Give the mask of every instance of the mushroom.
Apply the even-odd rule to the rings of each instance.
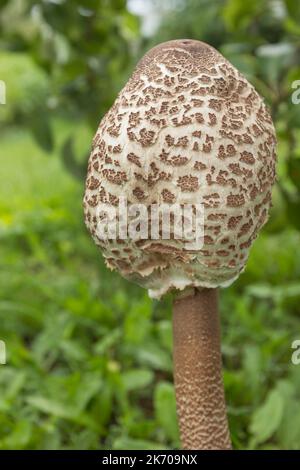
[[[245,267],[250,248],[260,229],[266,223],[271,202],[271,187],[275,180],[276,138],[272,120],[262,99],[245,77],[214,48],[202,42],[193,40],[174,40],[156,46],[141,59],[132,75],[101,122],[95,136],[89,161],[84,200],[85,222],[95,242],[101,249],[108,267],[119,272],[126,278],[148,289],[150,297],[158,299],[170,292],[174,293],[173,331],[174,343],[174,374],[178,416],[183,449],[231,449],[223,387],[218,306],[218,288],[228,286],[236,280]],[[192,207],[194,213],[199,204],[203,208],[201,244],[191,248],[186,237],[177,236],[178,222],[189,219],[179,211],[186,205]],[[158,238],[143,229],[156,220],[149,208],[174,205],[178,208],[170,217],[171,229],[168,236],[163,237],[161,222],[158,227]],[[126,231],[130,223],[127,218],[128,207],[144,206],[146,211],[134,212],[137,231]],[[190,221],[190,234],[195,235],[195,224]],[[98,229],[105,218],[107,225],[104,231]],[[113,213],[104,216],[105,208]],[[119,227],[118,232],[113,225],[113,219]],[[119,206],[124,198],[127,205]]]

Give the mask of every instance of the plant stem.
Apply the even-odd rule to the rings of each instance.
[[[222,363],[220,347],[220,325],[218,311],[218,289],[207,289],[187,291],[187,292],[186,296],[178,296],[174,301],[173,324],[174,348],[173,356],[174,360],[174,373],[177,407],[182,445],[184,449],[210,450],[215,449],[232,449],[227,420],[222,373]]]

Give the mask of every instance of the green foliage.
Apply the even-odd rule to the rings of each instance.
[[[27,112],[20,115],[23,125],[29,128],[42,148],[48,151],[52,151],[54,138],[51,124],[55,116],[60,115],[84,120],[94,131],[101,117],[111,105],[124,81],[139,31],[139,23],[136,17],[126,10],[126,0],[74,0],[70,3],[64,0],[37,2],[33,0],[11,0],[0,7],[0,26],[4,33],[0,41],[1,48],[9,52],[0,59],[0,72],[9,84],[9,97],[13,93],[13,102],[8,102],[17,108],[27,106]],[[47,77],[47,100],[39,91],[42,81],[36,86],[35,76],[38,80],[41,75]],[[30,62],[35,62],[32,66],[33,79],[30,83],[32,90],[27,90],[27,72]],[[70,146],[77,133],[73,132],[68,138],[62,151],[63,161],[65,161],[65,146]],[[78,176],[82,174],[75,165],[74,175]],[[91,145],[87,141],[85,151],[86,155]],[[25,81],[25,90],[21,83]],[[67,168],[71,168],[67,160]],[[21,101],[18,92],[22,94]],[[32,101],[35,105],[32,110]]]
[[[1,179],[0,194],[0,339],[7,343],[7,365],[0,365],[0,449],[162,449],[179,448],[172,377],[172,333],[170,301],[152,302],[144,291],[107,270],[84,228],[81,204],[83,187],[73,176],[82,177],[92,136],[97,123],[111,104],[137,56],[142,54],[139,43],[148,48],[152,43],[179,37],[191,37],[209,42],[216,47],[244,73],[266,99],[271,108],[278,136],[278,183],[273,194],[274,205],[269,222],[252,249],[246,271],[233,286],[221,292],[222,343],[225,385],[232,439],[236,449],[300,449],[300,366],[291,365],[291,343],[300,336],[300,235],[299,231],[300,195],[299,173],[300,143],[300,106],[292,103],[292,81],[300,79],[299,56],[299,2],[258,0],[196,1],[172,2],[172,11],[167,10],[155,37],[141,41],[137,18],[129,13],[123,0],[37,2],[29,0],[2,1],[0,9],[1,36],[0,77],[7,82],[7,106],[0,106],[0,121],[3,128],[0,151]]]
[[[177,420],[176,411],[176,402],[174,388],[170,383],[165,382],[161,382],[156,386],[154,398],[155,414],[157,421],[161,426],[163,430],[166,437],[170,439],[174,442],[179,446],[179,437]]]
[[[264,404],[254,412],[252,418],[250,426],[250,431],[254,437],[252,442],[258,444],[267,440],[271,438],[274,433],[278,428],[282,419],[284,408],[284,401],[280,393],[276,390],[272,390],[266,399]]]

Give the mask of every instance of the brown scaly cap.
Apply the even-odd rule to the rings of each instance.
[[[226,286],[233,282],[244,268],[250,248],[260,229],[266,221],[271,200],[271,188],[275,178],[276,142],[274,127],[266,106],[251,84],[216,50],[203,42],[191,40],[174,40],[155,46],[143,57],[112,107],[102,120],[95,136],[89,163],[84,200],[85,221],[94,239],[100,247],[109,267],[120,271],[122,275],[149,289],[151,297],[159,297],[173,288],[182,289],[188,286],[203,287]],[[149,207],[154,203],[204,204],[204,245],[198,251],[185,249],[185,240],[175,239],[173,232],[169,240],[101,240],[97,233],[99,218],[98,207],[102,202],[117,207],[121,196],[126,197],[128,204],[142,203]]]

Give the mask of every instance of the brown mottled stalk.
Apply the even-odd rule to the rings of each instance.
[[[222,373],[222,364],[220,348],[220,327],[218,311],[218,294],[217,289],[204,289],[200,290],[192,290],[174,300],[173,324],[174,344],[174,373],[178,418],[183,449],[199,449],[203,450],[222,449],[232,449],[227,420]]]

